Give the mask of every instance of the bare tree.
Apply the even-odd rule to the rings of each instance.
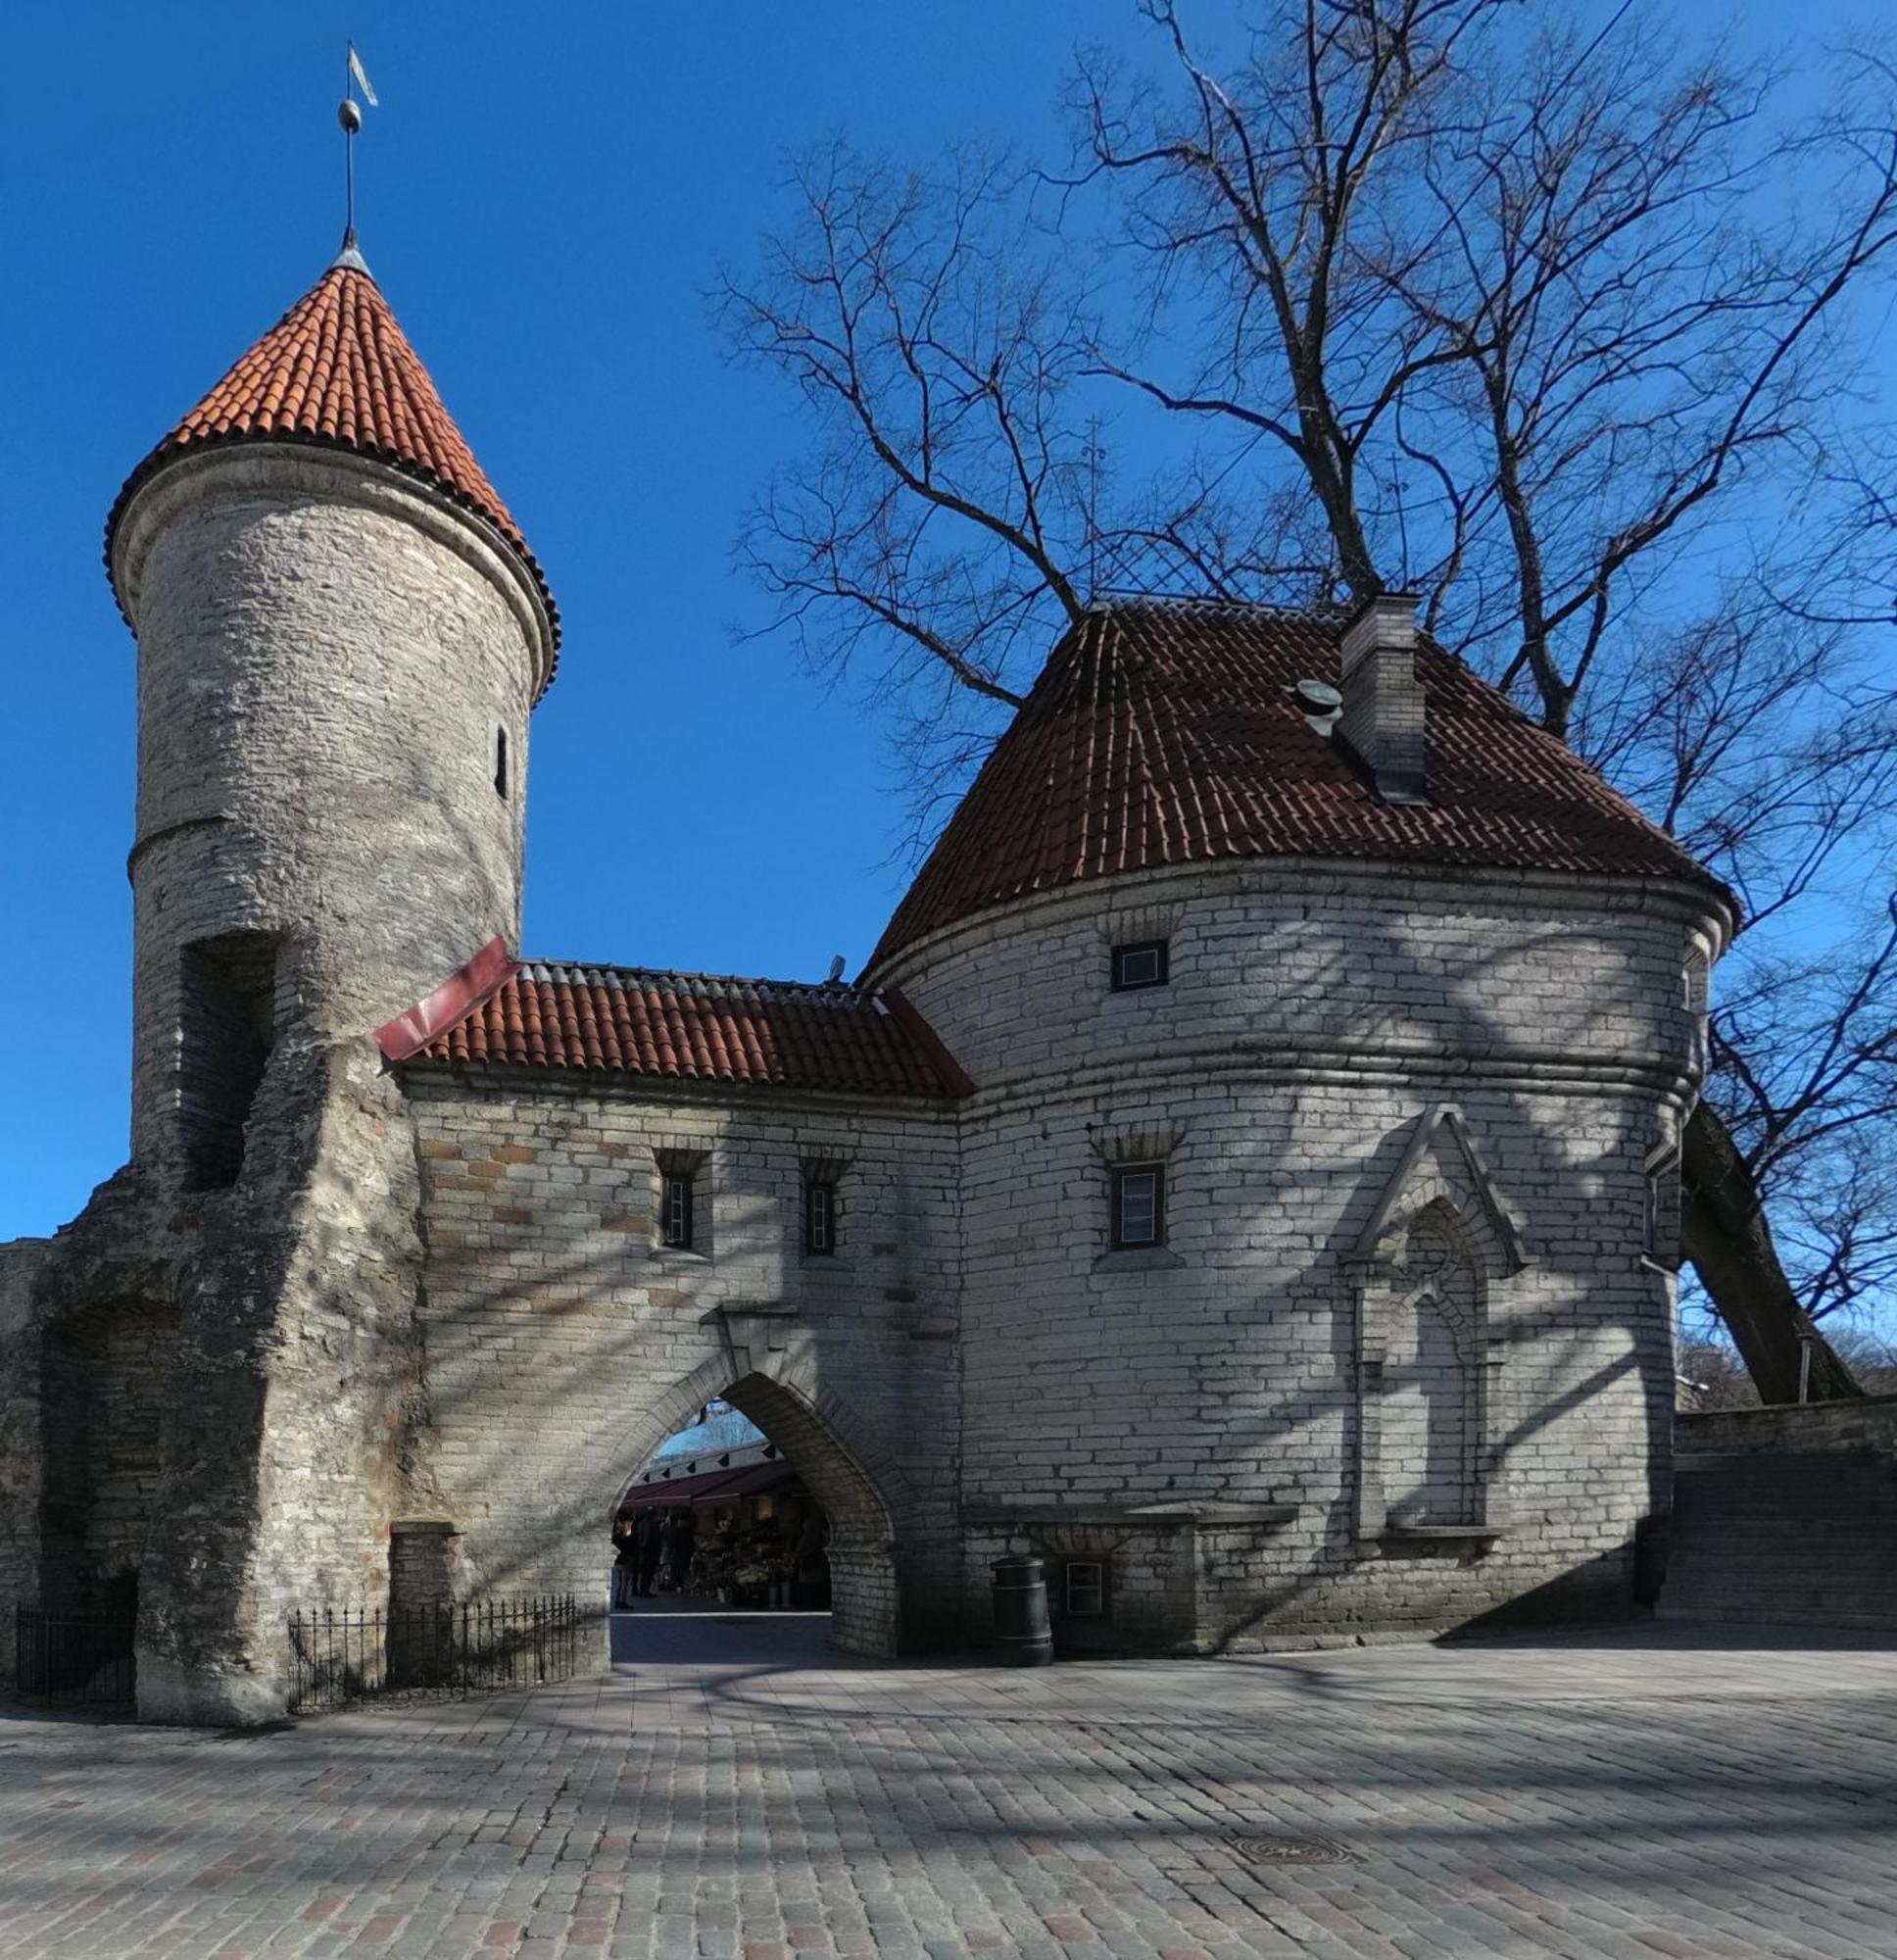
[[[1768,724],[1836,683],[1829,662],[1745,658],[1756,636],[1704,622],[1700,717],[1685,724],[1678,700],[1649,692],[1635,716],[1626,615],[1749,473],[1810,467],[1828,431],[1844,300],[1897,246],[1897,119],[1847,108],[1821,129],[1744,142],[1766,97],[1766,77],[1675,59],[1650,28],[1625,14],[1596,34],[1569,24],[1511,51],[1485,0],[1308,0],[1293,30],[1261,36],[1233,79],[1216,78],[1192,51],[1173,4],[1149,6],[1185,77],[1184,102],[1146,99],[1132,117],[1113,106],[1110,78],[1087,74],[1080,99],[1087,169],[1133,181],[1134,220],[1166,283],[1216,248],[1228,264],[1208,349],[1190,388],[1155,381],[1124,362],[1112,369],[1171,411],[1271,428],[1299,465],[1331,525],[1341,586],[1359,599],[1400,579],[1432,593],[1432,622],[1507,687],[1525,687],[1549,730],[1568,737],[1589,687],[1605,682],[1624,717],[1617,746],[1651,757],[1673,733],[1665,821],[1719,803],[1725,822],[1688,839],[1740,886],[1770,878],[1789,904],[1861,814],[1882,807],[1893,753],[1887,720],[1800,740],[1791,761],[1760,753]],[[1768,1396],[1798,1392],[1800,1340],[1814,1341],[1777,1258],[1753,1168],[1711,1101],[1695,1109],[1685,1140],[1686,1247]],[[1775,168],[1825,157],[1842,191],[1828,225],[1745,222]],[[1849,1371],[1820,1345],[1815,1392],[1850,1393]],[[1320,358],[1341,330],[1351,358]]]
[[[723,290],[725,319],[737,350],[787,374],[814,413],[819,442],[763,489],[740,536],[739,559],[777,602],[772,627],[791,630],[812,669],[910,710],[900,736],[927,803],[994,736],[997,710],[1019,707],[1037,654],[1078,616],[1100,466],[1073,385],[1098,334],[1084,288],[1052,243],[1028,227],[1020,172],[1006,160],[965,150],[936,175],[895,171],[835,144],[795,164],[800,223],[770,246],[762,276]]]
[[[1779,127],[1772,74],[1679,54],[1630,7],[1593,30],[1488,0],[1314,0],[1270,15],[1228,74],[1197,58],[1171,0],[1148,0],[1174,81],[1144,82],[1089,58],[1075,86],[1079,164],[1052,182],[1057,240],[1035,224],[1026,177],[963,157],[938,182],[886,172],[836,151],[799,179],[806,218],[759,283],[727,295],[741,348],[788,371],[817,412],[820,443],[758,506],[742,549],[817,665],[834,673],[873,656],[870,690],[937,712],[955,694],[1005,707],[1024,690],[1029,663],[1100,584],[1171,585],[1231,596],[1361,598],[1397,584],[1425,592],[1430,628],[1516,695],[1676,833],[1770,921],[1823,898],[1893,805],[1893,696],[1848,633],[1876,575],[1862,541],[1887,514],[1866,487],[1886,481],[1870,417],[1850,413],[1858,293],[1897,256],[1897,123],[1888,63],[1856,55],[1821,124]],[[1796,1393],[1801,1319],[1764,1206],[1790,1203],[1810,1126],[1792,1125],[1768,1182],[1744,1096],[1720,1091],[1696,1111],[1686,1144],[1687,1247],[1769,1399]],[[1771,1056],[1806,1051],[1780,1022],[1726,1012],[1717,1054],[1726,1072],[1801,1100]],[[1102,454],[1118,407],[1185,437],[1132,497]],[[1837,1271],[1865,1275],[1883,1119],[1870,1101],[1825,1137],[1854,1139],[1864,1204]],[[994,722],[950,716],[949,761],[972,759]],[[1824,550],[1774,550],[1790,509]],[[1820,1351],[1818,1389],[1848,1393],[1849,1372]],[[1795,192],[1816,174],[1825,184],[1822,220]]]

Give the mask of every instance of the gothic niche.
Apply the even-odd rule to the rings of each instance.
[[[1480,1358],[1476,1351],[1478,1319],[1477,1271],[1454,1213],[1439,1200],[1419,1212],[1409,1225],[1386,1321],[1381,1402],[1383,1494],[1388,1527],[1476,1524],[1476,1446],[1480,1397]]]
[[[1501,1351],[1491,1333],[1490,1291],[1527,1263],[1521,1239],[1456,1107],[1435,1104],[1418,1120],[1401,1160],[1341,1265],[1351,1292],[1356,1340],[1356,1521],[1359,1540],[1478,1540],[1494,1535],[1488,1493],[1493,1470],[1494,1390]]]

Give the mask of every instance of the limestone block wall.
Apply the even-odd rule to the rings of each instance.
[[[170,1302],[121,1298],[77,1305],[51,1324],[42,1349],[41,1384],[47,1414],[41,1515],[44,1577],[39,1603],[51,1607],[96,1607],[122,1593],[142,1568],[161,1500],[165,1448],[177,1392],[174,1365],[179,1331],[177,1307]]]
[[[831,1513],[840,1642],[873,1647],[936,1637],[959,1588],[953,1547],[957,1411],[954,1120],[928,1105],[868,1106],[761,1092],[667,1095],[412,1068],[403,1075],[417,1132],[423,1193],[422,1385],[414,1432],[413,1502],[459,1527],[462,1592],[566,1592],[605,1600],[609,1517],[650,1451],[710,1396],[726,1392],[778,1441]],[[800,1195],[804,1162],[839,1165],[839,1252],[829,1257],[803,1253]],[[669,1251],[657,1243],[659,1156],[694,1163],[699,1249]]]
[[[40,1558],[39,1514],[42,1478],[42,1432],[40,1389],[41,1328],[33,1307],[34,1285],[51,1241],[24,1239],[0,1245],[0,1491],[6,1494],[0,1505],[0,1634],[11,1624],[16,1604],[37,1602]],[[13,1643],[0,1637],[0,1683],[12,1682],[16,1658]]]
[[[1759,1408],[1682,1413],[1676,1420],[1678,1446],[1681,1454],[1817,1454],[1866,1450],[1897,1466],[1897,1395],[1879,1395],[1830,1402],[1771,1405]]]
[[[1628,1601],[1635,1524],[1667,1501],[1673,1280],[1646,1252],[1647,1159],[1673,1136],[1701,1050],[1688,960],[1714,952],[1717,926],[1687,895],[1250,863],[1076,886],[938,935],[873,976],[904,990],[979,1085],[963,1111],[962,1496],[969,1511],[1289,1505],[1290,1520],[1260,1535],[1256,1558],[1202,1557],[1192,1643],[1204,1647],[1309,1631],[1452,1624],[1496,1609],[1598,1612]],[[1427,1464],[1379,1457],[1391,1312],[1442,1284],[1421,1270],[1424,1211],[1459,1241],[1478,1334],[1469,1351],[1468,1400],[1478,1426],[1461,1516],[1406,1535],[1377,1494],[1430,1486]],[[1112,1164],[1157,1160],[1166,1167],[1168,1229],[1163,1250],[1112,1251],[1107,1233]],[[1108,990],[1112,944],[1168,938],[1170,984],[1119,995]],[[973,1613],[994,1545],[971,1544],[966,1579]],[[1136,1531],[1120,1562],[1161,1557]],[[1456,1109],[1410,1162],[1421,1127]]]
[[[214,942],[218,970],[264,989],[268,1020],[347,1038],[412,1005],[495,934],[518,941],[529,708],[544,657],[545,621],[526,574],[480,521],[393,473],[340,455],[248,443],[170,465],[136,495],[115,538],[114,574],[139,637],[139,795],[131,872],[135,898],[133,1155],[156,1160],[175,1148],[181,1048],[202,1011],[189,992],[187,948]],[[507,736],[507,793],[496,788],[497,740]]]

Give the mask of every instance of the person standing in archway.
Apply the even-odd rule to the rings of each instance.
[[[689,1577],[695,1549],[695,1526],[693,1514],[689,1509],[678,1514],[674,1528],[670,1557],[672,1589],[681,1595],[689,1591]]]
[[[640,1596],[652,1597],[661,1555],[661,1533],[659,1519],[655,1509],[649,1507],[640,1513],[636,1528],[637,1592]]]
[[[611,1582],[611,1605],[614,1610],[629,1609],[636,1590],[636,1558],[633,1527],[621,1521],[614,1530],[614,1559]]]

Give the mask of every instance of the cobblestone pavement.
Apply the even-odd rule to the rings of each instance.
[[[244,1737],[44,1721],[11,1706],[0,1721],[0,1955],[28,1956],[581,1956],[1007,1955],[1092,1960],[1287,1954],[1346,1956],[1897,1956],[1897,1649],[1790,1633],[1758,1644],[1678,1626],[1540,1641],[1370,1649],[1228,1662],[1070,1665],[1035,1672],[849,1663],[816,1645],[822,1623],[646,1616],[620,1633],[632,1659],[608,1680],[479,1703],[380,1708]],[[1335,1843],[1347,1863],[1253,1863],[1231,1838],[1277,1835]]]

